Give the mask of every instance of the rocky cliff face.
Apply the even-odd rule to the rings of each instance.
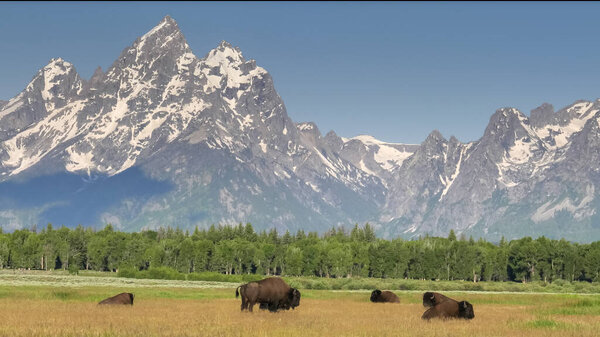
[[[557,112],[547,103],[532,111],[530,119],[514,108],[501,108],[491,117],[482,139],[468,144],[461,144],[454,139],[447,141],[437,133],[433,132],[403,167],[399,171],[386,205],[383,222],[390,222],[384,228],[388,235],[418,235],[424,233],[443,235],[452,228],[460,232],[497,239],[504,235],[511,238],[526,235],[538,236],[567,237],[579,240],[590,240],[591,236],[598,238],[600,230],[596,209],[597,205],[596,188],[598,182],[598,162],[593,158],[598,152],[596,139],[599,119],[600,101],[592,102],[579,101]]]
[[[105,73],[99,68],[89,81],[82,81],[71,64],[60,59],[52,60],[33,80],[24,92],[3,105],[1,113],[4,130],[0,151],[0,179],[5,182],[68,173],[84,177],[90,185],[96,179],[110,179],[136,167],[151,181],[170,182],[170,192],[140,200],[134,198],[123,200],[102,211],[99,217],[81,220],[91,223],[111,222],[128,229],[169,225],[193,226],[213,223],[250,221],[264,227],[276,226],[281,229],[293,229],[303,226],[315,230],[376,217],[377,209],[384,201],[384,188],[381,180],[366,173],[338,155],[338,149],[322,137],[318,129],[296,124],[288,117],[283,102],[275,90],[270,75],[253,60],[246,60],[239,49],[224,42],[200,59],[192,53],[175,21],[168,17],[126,49]],[[14,227],[24,222],[13,206],[4,210],[4,221]],[[38,213],[26,219],[56,220],[44,216],[52,206],[41,204],[26,214]],[[99,213],[91,204],[89,213]]]

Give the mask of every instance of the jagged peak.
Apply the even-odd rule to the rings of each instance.
[[[449,142],[442,135],[437,129],[430,132],[426,139],[422,142],[420,148],[427,153],[432,152],[430,151],[436,152],[441,151],[439,150]]]
[[[231,64],[237,64],[246,63],[241,51],[238,47],[234,47],[228,42],[223,39],[217,47],[213,49],[206,55],[205,59],[205,63],[210,66],[214,66],[223,65],[227,66]]]
[[[178,26],[177,22],[168,15],[167,15],[158,24],[140,38],[143,40],[159,32],[167,32],[167,35],[172,35],[168,33],[174,32],[178,32],[181,33]]]
[[[219,44],[217,48],[218,49],[223,50],[228,48],[233,49],[235,48],[230,44],[230,43],[225,40],[222,40]]]
[[[88,89],[94,87],[100,82],[101,82],[104,77],[105,74],[100,66],[98,66],[95,70],[90,79],[86,83],[86,89]]]
[[[70,64],[70,63],[65,61],[63,58],[59,57],[55,58],[51,58],[51,59],[48,64],[48,65],[52,64],[56,64],[65,63]]]
[[[516,116],[522,115],[522,114],[518,109],[511,107],[502,107],[504,108],[497,109],[495,114],[500,114],[505,117]]]
[[[191,52],[183,34],[180,30],[176,21],[167,15],[158,24],[145,34],[134,42],[133,46],[127,48],[123,51],[131,53],[133,50],[137,50],[138,56],[144,54],[162,54],[166,51]]]
[[[535,110],[536,113],[552,113],[554,112],[554,108],[552,104],[545,102],[536,108],[531,110],[533,116]]]
[[[529,124],[529,118],[523,114],[520,110],[510,107],[504,107],[497,110],[491,117],[487,127],[493,126],[498,129],[500,125],[511,126],[514,122],[527,125]]]
[[[330,130],[326,135],[325,138],[339,138],[335,131],[334,130]]]
[[[165,15],[161,21],[161,23],[165,22],[169,23],[176,24],[176,22],[171,16],[167,14],[168,15]]]
[[[101,66],[98,66],[95,70],[92,76],[93,79],[94,77],[102,75],[104,73]]]
[[[540,106],[536,108],[531,110],[530,119],[532,126],[536,127],[540,127],[547,124],[548,120],[552,118],[555,114],[553,105],[545,102],[540,105]]]
[[[68,71],[69,70],[73,68],[74,68],[73,64],[67,61],[60,57],[56,57],[58,58],[51,58],[47,65],[42,68],[43,71],[46,71],[57,68],[63,69]]]
[[[303,132],[312,132],[317,131],[318,133],[318,128],[316,124],[313,122],[299,122],[301,123],[296,123],[296,125],[297,129]]]
[[[426,137],[426,142],[429,140],[443,141],[447,141],[446,140],[443,136],[439,130],[435,129],[436,130],[431,131],[427,138]]]
[[[53,58],[43,67],[39,70],[37,74],[33,79],[27,86],[26,90],[32,90],[35,84],[38,80],[45,79],[45,81],[50,81],[57,76],[62,76],[71,73],[77,77],[78,75],[73,65],[69,62],[59,57],[57,58]]]

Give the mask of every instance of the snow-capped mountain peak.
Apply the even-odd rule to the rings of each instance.
[[[225,93],[229,96],[228,105],[234,110],[235,105],[245,89],[249,87],[253,78],[260,78],[268,72],[262,68],[257,66],[253,60],[246,61],[240,49],[223,40],[219,45],[208,53],[202,61],[201,71],[209,81],[205,89],[208,93],[217,89],[226,90],[227,87],[231,89]]]
[[[213,67],[221,65],[225,67],[235,66],[246,62],[240,49],[232,46],[229,42],[223,40],[216,48],[212,50],[206,55],[205,59],[205,63],[210,66]]]
[[[176,22],[168,16],[126,48],[105,72],[99,68],[88,82],[80,79],[73,65],[58,57],[42,67],[22,92],[8,101],[0,101],[0,184],[9,183],[0,187],[0,222],[18,229],[18,224],[53,222],[96,225],[109,222],[129,231],[168,225],[193,227],[219,223],[251,222],[259,228],[325,230],[337,225],[372,222],[383,236],[446,235],[449,229],[497,239],[502,235],[567,234],[572,238],[600,234],[597,228],[600,184],[600,101],[579,101],[556,112],[548,103],[533,111],[530,118],[515,108],[501,108],[493,114],[481,139],[466,144],[451,136],[448,140],[436,129],[419,145],[384,142],[366,134],[344,139],[332,131],[323,136],[314,122],[293,123],[266,70],[245,59],[240,49],[224,41],[200,59],[193,54]],[[50,202],[25,205],[9,192],[14,180],[29,181],[40,186],[52,186]],[[73,191],[62,190],[62,182],[53,175],[75,177],[76,187]],[[78,216],[67,221],[51,217],[60,210]],[[115,183],[106,191],[99,191],[94,179]],[[162,187],[147,193],[146,188],[157,184]],[[144,191],[135,197],[122,191]]]
[[[177,24],[171,17],[167,15],[160,22],[160,23],[138,39],[134,45],[138,50],[159,49],[171,48],[176,44],[184,44],[187,48],[187,44],[184,37]]]
[[[48,64],[39,71],[37,76],[31,81],[26,90],[33,91],[38,89],[44,101],[47,112],[57,108],[62,107],[71,96],[79,93],[82,87],[82,82],[73,65],[61,58],[52,58]]]

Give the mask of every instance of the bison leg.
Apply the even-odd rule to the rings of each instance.
[[[271,312],[277,312],[278,308],[278,304],[277,303],[269,302],[268,305],[268,310]]]
[[[430,308],[424,312],[421,318],[421,319],[425,320],[429,320],[434,317],[435,317],[435,312],[434,307],[432,307]]]
[[[255,304],[255,302],[253,301],[249,301],[248,306],[249,304],[249,311],[252,312],[253,312],[253,307]]]

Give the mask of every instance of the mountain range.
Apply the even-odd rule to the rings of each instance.
[[[496,110],[480,140],[464,143],[433,130],[422,144],[385,143],[367,135],[344,139],[331,130],[324,136],[313,122],[295,123],[289,116],[269,73],[224,40],[201,59],[193,54],[176,22],[168,15],[154,28],[133,42],[106,71],[98,68],[89,80],[81,78],[72,64],[60,58],[52,59],[15,98],[0,102],[0,224],[7,230],[47,223],[101,227],[108,222],[127,232],[170,225],[190,229],[217,224],[251,223],[257,228],[295,231],[299,229],[322,232],[336,226],[372,223],[380,236],[413,238],[425,234],[446,236],[451,228],[462,234],[494,240],[542,235],[585,242],[600,239],[600,101],[578,101],[555,112],[554,106],[544,103],[527,116],[513,107]]]

